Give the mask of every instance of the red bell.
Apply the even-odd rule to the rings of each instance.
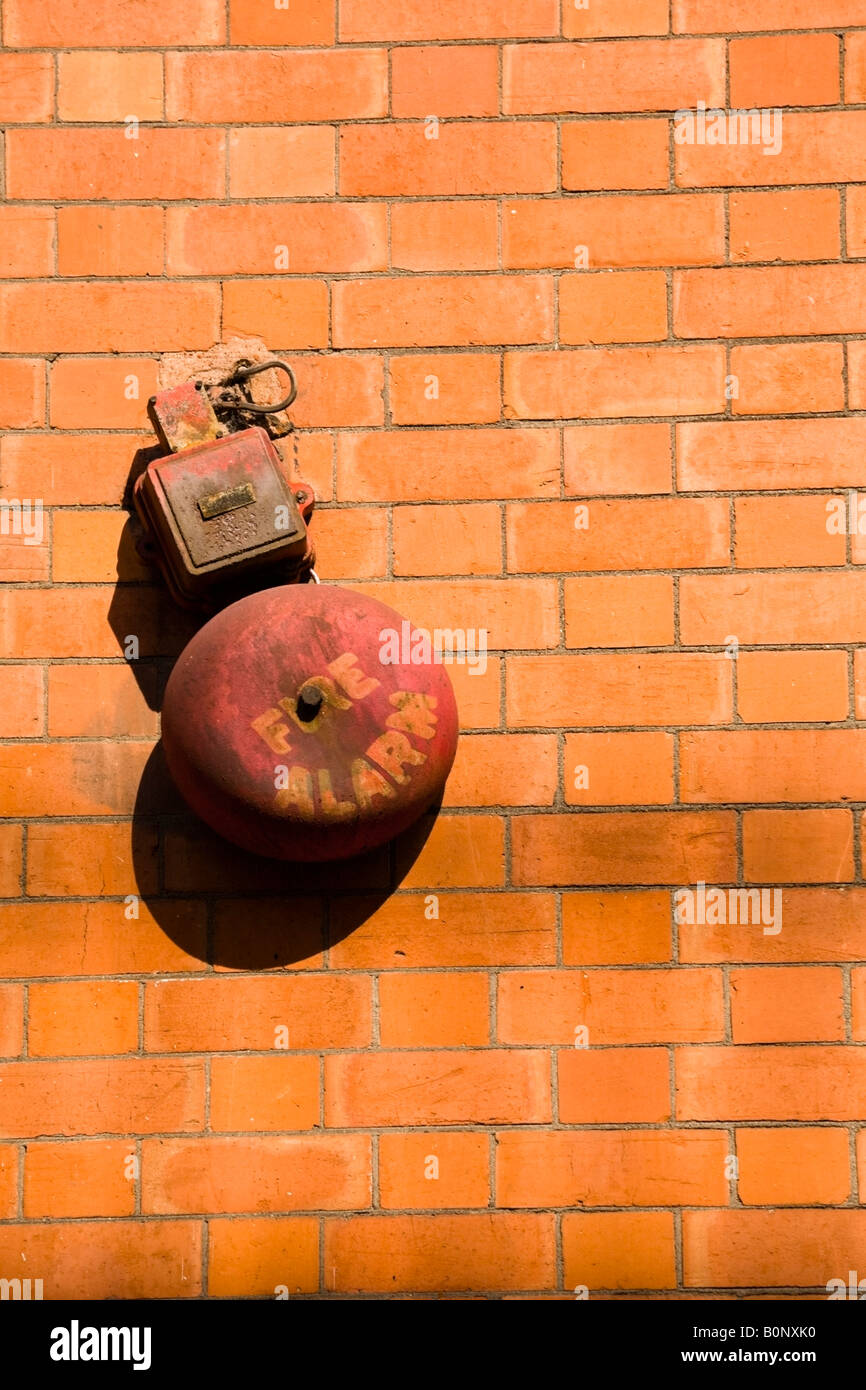
[[[169,770],[186,801],[216,832],[248,851],[281,859],[318,861],[345,858],[379,846],[407,827],[440,797],[453,762],[457,740],[457,710],[451,683],[442,665],[428,659],[415,665],[410,653],[426,650],[424,642],[394,641],[408,626],[395,611],[373,599],[337,586],[308,584],[267,589],[238,601],[209,620],[183,651],[167,684],[162,719],[163,742]],[[392,661],[395,648],[403,659]]]

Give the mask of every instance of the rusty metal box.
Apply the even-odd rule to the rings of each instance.
[[[150,413],[163,444],[177,451],[151,461],[137,481],[133,492],[136,510],[154,546],[156,559],[175,599],[186,607],[207,608],[252,571],[262,572],[255,587],[289,582],[310,557],[306,524],[293,489],[283,471],[280,458],[265,429],[255,425],[235,433],[223,434],[203,391],[192,382],[155,398]]]

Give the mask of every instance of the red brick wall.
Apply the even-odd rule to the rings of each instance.
[[[46,1297],[480,1294],[595,1297],[823,1288],[866,1260],[858,1183],[866,1073],[866,956],[860,834],[866,791],[866,544],[828,529],[827,500],[866,483],[866,0],[587,0],[324,0],[50,0],[3,0],[0,64],[3,200],[0,210],[0,478],[3,499],[45,501],[44,543],[4,534],[0,683],[0,1277],[43,1276]],[[247,334],[288,355],[298,373],[299,463],[321,498],[314,523],[322,575],[379,595],[426,626],[487,627],[492,656],[483,678],[453,667],[465,731],[441,816],[433,829],[340,874],[244,862],[183,814],[158,764],[158,690],[189,631],[135,551],[120,500],[164,353],[201,350]],[[674,889],[696,884],[781,886],[783,929],[674,922]],[[674,112],[698,104],[784,109],[782,149],[675,143]],[[140,660],[123,659],[127,635],[140,638]]]

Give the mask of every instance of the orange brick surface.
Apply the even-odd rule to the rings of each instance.
[[[866,882],[866,0],[590,0],[187,0],[3,0],[0,93],[0,1281],[28,1268],[51,1299],[546,1299],[815,1297],[862,1260],[866,1171]],[[443,800],[389,848],[338,866],[271,863],[229,847],[184,812],[158,749],[164,683],[194,629],[139,551],[123,497],[152,440],[147,399],[180,370],[168,355],[205,352],[232,339],[289,359],[299,383],[283,455],[318,495],[312,525],[321,576],[391,605],[421,626],[485,630],[487,667],[451,666],[462,736]],[[682,139],[681,116],[698,105],[781,113],[781,146]]]

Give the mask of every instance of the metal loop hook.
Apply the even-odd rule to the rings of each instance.
[[[285,410],[293,403],[297,394],[297,385],[294,373],[290,366],[282,360],[272,359],[259,363],[250,363],[248,359],[242,359],[236,363],[231,375],[218,384],[224,386],[239,385],[254,376],[271,369],[281,369],[289,378],[291,385],[289,393],[285,398],[275,404],[261,405],[246,400],[234,402],[235,408],[247,413],[258,414],[275,414]]]

